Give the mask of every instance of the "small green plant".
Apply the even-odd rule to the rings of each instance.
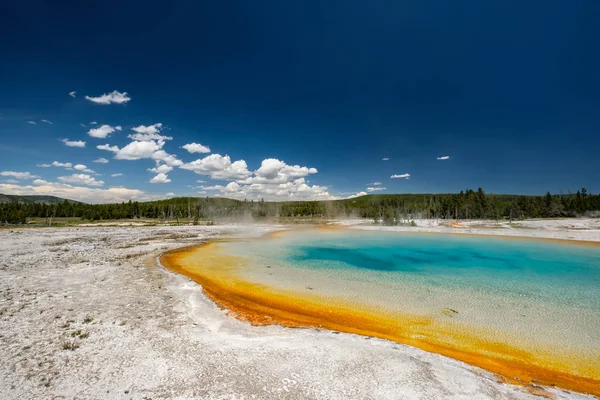
[[[88,317],[87,315],[83,321],[84,324],[92,323],[93,319],[92,317],[88,315]]]
[[[410,222],[410,226],[415,227],[417,226],[416,222],[413,220]]]
[[[63,350],[67,350],[72,351],[76,350],[80,346],[78,342],[74,340],[70,341],[71,340],[67,340],[63,342],[62,346]]]
[[[89,332],[82,332],[79,336],[80,339],[85,339],[89,337]]]

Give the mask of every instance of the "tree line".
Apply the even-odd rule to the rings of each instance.
[[[583,188],[575,194],[532,196],[487,194],[480,188],[476,191],[470,189],[454,194],[387,194],[369,195],[351,199],[328,201],[309,201],[275,202],[237,200],[221,198],[200,198],[184,197],[158,201],[142,202],[133,201],[110,204],[89,204],[73,202],[66,200],[53,204],[25,202],[0,203],[0,224],[25,224],[36,218],[41,218],[51,225],[53,218],[75,218],[91,221],[145,218],[167,221],[235,221],[278,220],[290,218],[371,218],[382,223],[391,225],[408,223],[415,219],[427,218],[442,219],[510,219],[591,216],[600,216],[600,195],[592,195]]]

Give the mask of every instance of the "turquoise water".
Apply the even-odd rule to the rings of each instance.
[[[330,276],[337,276],[342,281],[350,277],[375,283],[392,282],[400,285],[404,282],[433,287],[453,288],[497,295],[506,295],[591,310],[600,310],[600,247],[578,245],[550,241],[452,235],[367,232],[348,231],[344,232],[311,231],[294,233],[263,242],[234,243],[235,252],[251,256],[260,263],[326,273]]]

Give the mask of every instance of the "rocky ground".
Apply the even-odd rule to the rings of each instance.
[[[363,399],[515,399],[536,398],[531,393],[539,389],[502,384],[495,376],[457,361],[409,347],[374,339],[313,329],[290,329],[276,326],[254,327],[230,317],[207,299],[199,286],[156,265],[156,257],[166,250],[196,243],[221,235],[257,236],[278,227],[254,225],[248,226],[164,227],[96,227],[0,229],[0,399]],[[586,398],[576,394],[552,390],[539,392],[554,398]]]

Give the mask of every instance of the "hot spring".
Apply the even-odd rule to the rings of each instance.
[[[563,241],[457,235],[397,233],[331,229],[310,229],[273,234],[257,240],[216,242],[165,254],[161,260],[166,267],[190,277],[202,285],[207,295],[239,317],[255,324],[277,323],[288,326],[310,326],[388,339],[458,359],[496,373],[515,383],[539,383],[599,395],[600,389],[600,246]]]

